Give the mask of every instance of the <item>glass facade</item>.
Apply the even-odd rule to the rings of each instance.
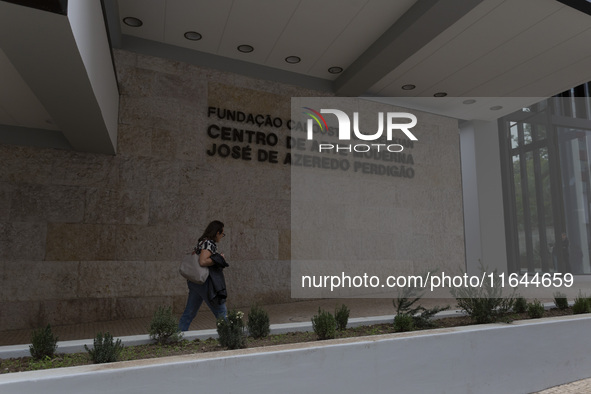
[[[553,272],[591,274],[591,225],[589,219],[591,199],[591,107],[589,98],[590,84],[586,84],[500,119],[500,141],[501,145],[506,232],[509,270],[517,273]]]

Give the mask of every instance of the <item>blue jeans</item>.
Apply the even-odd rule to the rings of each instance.
[[[216,318],[225,318],[227,314],[227,310],[225,300],[222,304],[218,305],[210,301],[207,294],[207,282],[204,284],[196,284],[187,280],[189,292],[185,310],[179,321],[179,331],[187,331],[192,321],[195,318],[203,300],[213,313]]]

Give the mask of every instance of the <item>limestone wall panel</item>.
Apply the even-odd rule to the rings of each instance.
[[[123,156],[150,156],[152,149],[152,128],[140,126],[120,124],[118,130],[118,141],[117,143],[118,155]]]
[[[87,191],[86,208],[86,213],[84,219],[84,223],[107,224],[148,224],[149,193],[145,190],[131,190],[91,189]]]
[[[246,260],[269,260],[278,258],[278,230],[255,229],[257,230],[239,227],[232,227],[232,242],[231,255]]]
[[[64,151],[52,150],[51,183],[62,185],[97,187],[112,188],[117,186],[118,174],[116,163],[118,159],[115,156]]]
[[[118,298],[114,304],[112,312],[112,319],[131,319],[143,317],[152,317],[155,311],[160,307],[169,307],[173,306],[173,296],[166,296],[164,297],[140,297]],[[148,327],[146,327],[147,332]]]
[[[118,226],[116,235],[117,240],[114,252],[116,258],[111,260],[145,261],[164,260],[169,258],[173,252],[173,240],[176,235],[176,231],[172,227],[161,225],[152,226],[130,225]]]
[[[164,224],[175,224],[189,226],[193,226],[201,224],[205,227],[207,218],[209,214],[208,208],[210,203],[201,196],[197,194],[190,195],[190,194],[183,195],[176,193],[169,193],[162,191],[154,191],[150,193],[149,225]]]
[[[40,261],[45,258],[47,226],[45,223],[33,222],[0,222],[0,259],[5,260],[36,260]]]
[[[128,297],[140,297],[145,295],[145,279],[150,273],[145,271],[146,265],[144,261],[85,261],[80,263],[79,292],[79,298],[105,298]]]
[[[240,260],[232,262],[232,265],[224,271],[228,290],[228,303],[237,307],[250,307],[253,303],[268,304],[290,302],[290,261],[262,260]]]
[[[180,263],[180,259],[172,261],[149,261],[145,263],[144,270],[137,278],[143,282],[143,286],[145,290],[145,295],[150,297],[161,296],[165,296],[186,295],[186,280],[179,274],[178,270]]]
[[[115,303],[115,299],[103,298],[98,299],[94,298],[90,299],[86,298],[78,298],[76,299],[48,300],[41,303],[39,315],[39,321],[43,322],[41,325],[49,324],[54,325],[65,325],[85,323],[101,321],[113,320],[113,312]]]
[[[0,182],[0,222],[8,222],[10,214],[12,197],[15,189],[13,185],[6,183]]]
[[[70,262],[44,261],[20,261],[9,260],[0,262],[3,269],[1,276],[3,285],[0,289],[0,302],[15,301],[36,301],[52,299],[66,299],[78,297],[79,262],[74,261]]]
[[[47,230],[47,248],[45,256],[46,260],[67,261],[117,260],[117,236],[116,234],[117,226],[111,225],[88,224],[50,223]]]
[[[53,185],[36,185],[24,184],[17,187],[12,197],[10,220],[16,222],[39,221],[45,222],[49,221],[54,222],[67,222],[76,223],[81,222],[84,216],[86,189],[77,187]]]
[[[44,323],[40,318],[40,303],[37,301],[15,301],[11,300],[6,302],[0,302],[0,318],[2,330],[15,330],[25,328],[35,328],[42,327]]]
[[[55,175],[52,168],[56,155],[53,150],[41,150],[28,147],[23,147],[7,145],[0,145],[0,156],[2,159],[2,164],[0,167],[0,181],[15,183],[49,184],[53,182]]]
[[[193,75],[189,74],[183,74],[177,73],[173,74],[165,73],[157,73],[154,82],[152,93],[154,96],[161,97],[169,97],[189,101],[196,101],[202,93],[200,84],[196,83]]]
[[[122,96],[121,99],[119,120],[121,124],[133,125],[141,127],[168,128],[178,126],[182,115],[180,112],[178,102],[173,99],[165,99],[150,97]]]

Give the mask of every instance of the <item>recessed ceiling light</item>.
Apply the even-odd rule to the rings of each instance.
[[[497,111],[495,110],[499,110],[503,108],[502,106],[494,106],[489,108],[491,109],[489,110]]]
[[[127,25],[131,27],[139,27],[143,25],[143,23],[140,19],[133,17],[125,17],[123,20],[123,22]]]
[[[301,60],[301,58],[297,56],[289,56],[285,58],[285,60],[287,63],[294,64],[299,63]]]
[[[245,53],[249,53],[254,51],[254,48],[250,45],[240,45],[237,47],[238,51]]]
[[[407,84],[400,87],[404,90],[412,90],[416,88],[416,85],[411,84]]]
[[[476,100],[472,99],[467,99],[469,100],[462,101],[464,102],[462,103],[467,105],[476,103]]]
[[[443,92],[437,92],[439,93],[435,93],[434,96],[435,97],[443,97],[447,96],[447,93]]]
[[[336,67],[330,67],[328,70],[329,73],[333,74],[337,74],[342,72],[343,70],[343,68],[334,66]]]
[[[193,31],[189,31],[184,33],[184,37],[189,40],[196,41],[202,39],[202,35],[200,33]]]

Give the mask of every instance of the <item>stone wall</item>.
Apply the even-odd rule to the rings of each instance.
[[[176,313],[182,313],[186,299],[186,284],[177,271],[181,255],[190,249],[211,219],[224,221],[227,235],[219,245],[231,265],[226,271],[230,307],[248,307],[252,302],[279,303],[291,301],[290,294],[290,165],[283,162],[289,150],[285,143],[289,132],[284,121],[281,126],[232,121],[207,110],[212,107],[285,120],[290,118],[290,98],[297,96],[321,96],[325,93],[123,51],[114,52],[121,96],[117,155],[112,156],[51,149],[0,145],[0,330],[38,327],[48,323],[55,325],[151,316],[159,305],[171,305]],[[434,176],[436,184],[445,183],[448,199],[455,202],[450,208],[454,239],[462,251],[450,254],[455,259],[463,259],[463,239],[461,227],[461,191],[457,135],[447,135],[433,142],[432,155],[438,155],[435,144],[446,143],[444,179]],[[236,141],[220,132],[222,127],[245,129],[255,134],[252,141]],[[439,214],[422,225],[439,228],[435,237],[450,228],[441,224],[451,216]],[[242,148],[237,158],[220,156],[219,145]],[[276,135],[278,142],[257,140],[257,132]],[[430,231],[418,231],[418,240],[434,235]],[[424,193],[429,184],[426,174],[419,193]],[[413,203],[413,194],[406,193],[404,203]],[[250,161],[242,149],[250,146]],[[269,151],[277,152],[276,163]]]

